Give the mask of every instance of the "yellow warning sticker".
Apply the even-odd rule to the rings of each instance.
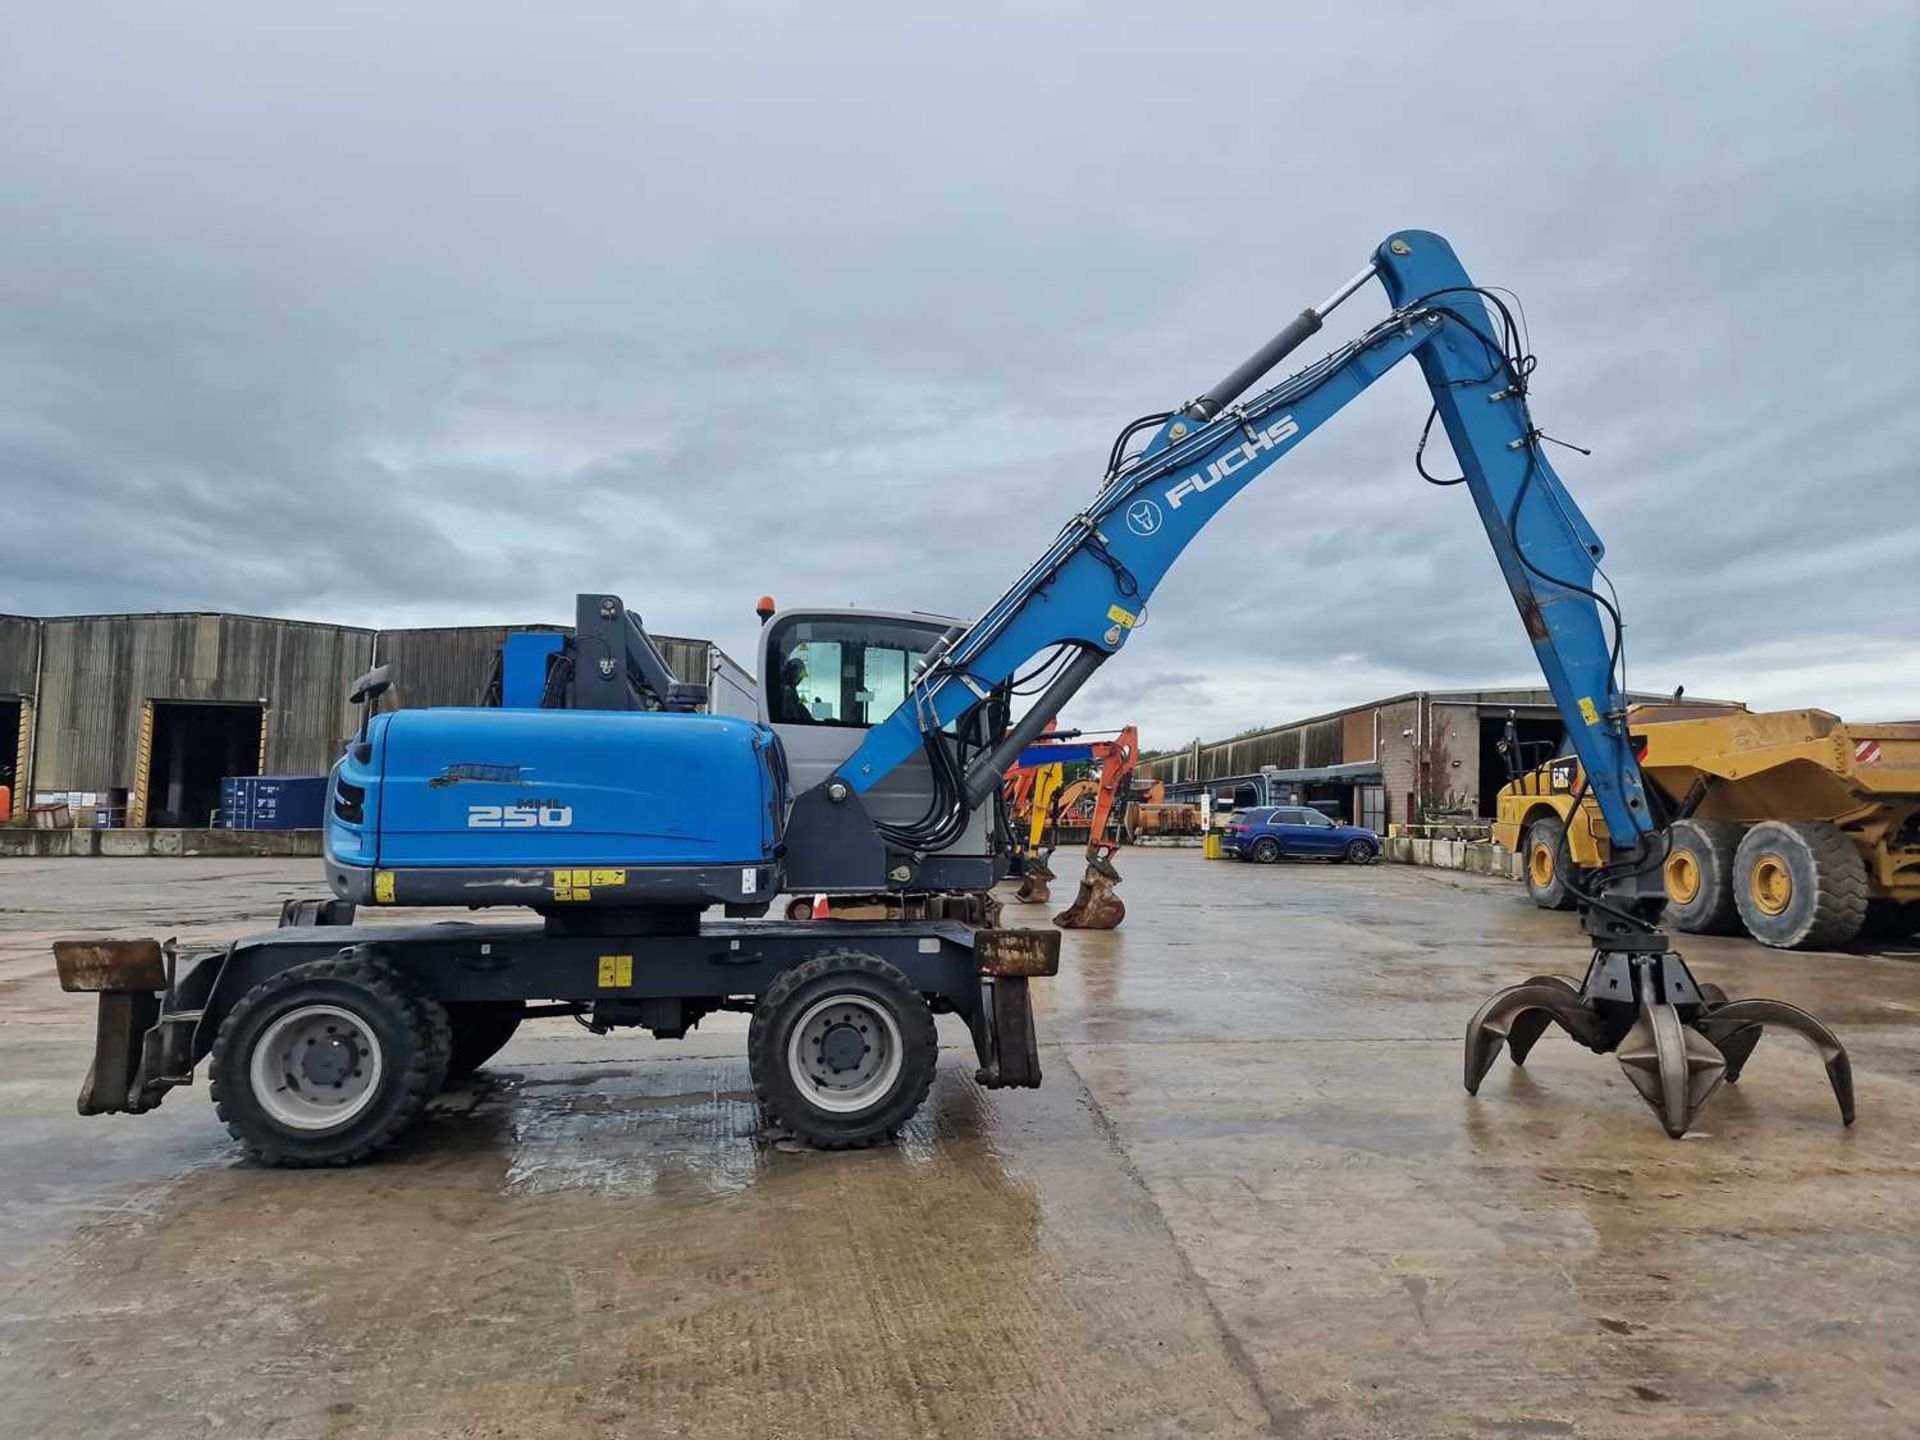
[[[1599,721],[1599,715],[1596,707],[1591,697],[1579,697],[1578,706],[1583,720],[1589,725],[1597,725]]]
[[[598,961],[598,987],[603,988],[627,988],[633,984],[633,956],[629,954],[601,955]]]
[[[1116,624],[1129,630],[1134,627],[1136,620],[1136,615],[1117,605],[1113,605],[1107,613],[1107,618]]]
[[[625,871],[621,869],[593,869],[590,874],[590,882],[592,886],[621,886],[625,884]]]
[[[393,871],[377,870],[375,876],[374,894],[376,903],[390,904],[395,902],[395,877]]]
[[[590,900],[595,871],[587,869],[555,869],[553,873],[554,900],[577,902]]]

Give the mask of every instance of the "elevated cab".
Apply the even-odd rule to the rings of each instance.
[[[748,720],[701,714],[567,710],[448,708],[398,711],[377,716],[336,766],[331,780],[325,845],[328,880],[337,895],[361,905],[521,905],[555,912],[595,906],[629,909],[763,903],[780,889],[779,850],[787,800],[784,762],[771,729]]]

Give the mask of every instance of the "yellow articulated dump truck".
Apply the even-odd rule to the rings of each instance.
[[[1782,948],[1833,948],[1847,944],[1864,930],[1898,936],[1920,930],[1920,724],[1849,726],[1830,713],[1813,709],[1760,713],[1718,707],[1638,706],[1628,713],[1644,776],[1674,814],[1663,862],[1668,926],[1689,932],[1744,931],[1763,943]],[[1499,792],[1494,839],[1524,857],[1524,877],[1534,901],[1544,908],[1572,908],[1567,867],[1596,868],[1607,852],[1606,823],[1584,789],[1577,759],[1563,755],[1521,775]]]

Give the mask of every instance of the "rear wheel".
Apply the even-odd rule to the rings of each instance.
[[[1867,915],[1868,891],[1865,861],[1844,832],[1830,822],[1769,820],[1752,826],[1736,851],[1734,886],[1739,916],[1754,939],[1778,948],[1835,948],[1856,938]]]
[[[1250,858],[1262,864],[1273,864],[1280,858],[1282,852],[1278,841],[1270,837],[1263,837],[1254,843],[1250,851]]]
[[[493,1057],[514,1035],[523,1017],[523,1005],[519,1002],[455,1002],[446,1006],[451,1031],[447,1079],[453,1081],[466,1079]]]
[[[447,1057],[427,1006],[389,967],[345,951],[340,957],[294,966],[257,984],[238,1000],[219,1027],[210,1062],[211,1092],[218,1116],[257,1159],[268,1165],[299,1167],[350,1163],[385,1145],[418,1116],[442,1081]]]
[[[1549,815],[1536,820],[1527,828],[1524,843],[1526,884],[1534,903],[1541,908],[1559,910],[1573,909],[1577,899],[1567,882],[1567,872],[1571,867],[1563,822],[1556,816]]]
[[[854,952],[831,952],[814,957],[782,973],[760,999],[753,1012],[748,1041],[749,1068],[760,1103],[773,1118],[809,1144],[828,1149],[859,1147],[887,1139],[918,1108],[931,1087],[937,1055],[935,1027],[929,1007],[899,970],[876,957]]]
[[[1693,933],[1713,933],[1737,929],[1738,917],[1734,891],[1735,857],[1743,831],[1739,825],[1722,821],[1681,820],[1670,826],[1663,877],[1667,898],[1666,919],[1677,929]]]

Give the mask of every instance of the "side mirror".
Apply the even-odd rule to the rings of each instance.
[[[370,760],[372,754],[369,738],[370,720],[380,698],[392,688],[391,669],[389,665],[381,665],[373,668],[354,681],[348,697],[351,704],[360,704],[363,708],[361,722],[353,753],[355,760],[363,764]]]
[[[351,704],[370,704],[389,691],[392,684],[390,665],[380,665],[370,670],[354,681],[348,699]]]

